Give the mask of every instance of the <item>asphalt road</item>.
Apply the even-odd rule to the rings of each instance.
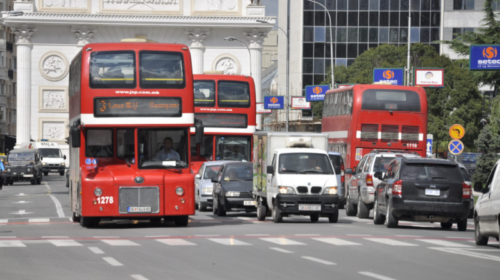
[[[68,204],[68,190],[65,186],[65,178],[51,172],[42,184],[33,186],[28,183],[16,183],[12,186],[5,186],[0,192],[0,279],[167,279],[378,279],[382,280],[399,279],[500,279],[500,250],[497,240],[491,239],[487,247],[476,247],[473,241],[473,223],[470,219],[468,231],[441,230],[438,224],[401,222],[399,228],[391,229],[374,225],[371,220],[360,220],[355,217],[346,217],[343,209],[337,224],[329,224],[326,218],[320,218],[319,223],[310,223],[308,217],[295,216],[284,220],[284,224],[275,224],[270,221],[258,222],[253,214],[229,213],[227,217],[216,217],[210,212],[197,213],[186,228],[176,228],[173,223],[123,222],[103,222],[98,228],[88,229],[70,221],[70,212]]]

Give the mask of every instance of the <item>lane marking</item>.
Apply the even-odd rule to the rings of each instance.
[[[359,236],[363,237],[364,236],[372,236],[374,235],[366,234],[346,234],[346,236],[355,236],[353,237]]]
[[[7,238],[5,239],[10,238],[8,239],[12,238],[16,238],[16,236],[0,236],[0,238]]]
[[[0,241],[0,247],[25,247],[27,246],[20,241]]]
[[[157,239],[155,240],[159,242],[167,245],[174,246],[186,246],[195,245],[197,244],[181,239]]]
[[[89,247],[89,251],[90,249],[93,253],[98,254],[104,254],[104,252],[102,250],[97,247]]]
[[[375,242],[387,245],[396,246],[419,246],[419,245],[408,243],[396,240],[383,238],[363,238],[366,240]]]
[[[50,219],[46,218],[32,218],[27,221],[30,223],[46,223],[50,222]]]
[[[42,236],[42,238],[51,238],[58,239],[62,239],[66,238],[66,239],[70,237],[67,236]]]
[[[245,234],[245,236],[270,236],[270,234]]]
[[[377,279],[382,280],[396,280],[392,278],[391,278],[381,275],[370,272],[357,272],[360,274]]]
[[[270,247],[270,249],[280,252],[285,253],[292,253],[294,252],[283,249],[275,247]]]
[[[321,263],[327,265],[336,265],[335,263],[327,261],[312,257],[306,256],[302,256],[303,259],[305,259],[316,262]]]
[[[260,240],[261,240],[277,244],[282,245],[304,245],[306,244],[302,243],[288,239],[284,238],[260,238]]]
[[[12,203],[20,204],[31,203],[31,201],[13,201]]]
[[[83,246],[83,245],[73,240],[49,240],[47,241],[58,247],[70,247]]]
[[[0,224],[4,224],[8,223],[8,219],[0,219]]]
[[[468,250],[456,248],[445,248],[447,247],[441,248],[431,247],[430,249],[436,250],[444,252],[449,253],[466,256],[481,259],[489,260],[493,261],[500,262],[500,257],[487,254],[485,254],[474,252]]]
[[[49,196],[53,201],[56,207],[57,212],[58,216],[58,217],[62,218],[65,217],[64,211],[63,211],[61,203],[59,201],[54,195],[50,194]]]
[[[19,194],[15,196],[25,196],[25,194],[23,193],[19,193]]]
[[[199,223],[222,223],[222,221],[202,221]]]
[[[143,276],[138,274],[133,274],[135,275],[130,275],[132,279],[137,280],[149,280]]]
[[[435,245],[446,247],[465,248],[470,248],[471,246],[458,243],[450,242],[451,241],[440,240],[422,239],[418,239],[419,241],[429,243]]]
[[[319,234],[295,234],[295,236],[322,236]]]
[[[212,220],[215,218],[208,216],[189,216],[190,219],[199,220]]]
[[[11,212],[10,214],[22,215],[31,214],[34,212],[26,212],[26,210],[20,210],[17,212]]]
[[[245,245],[251,245],[251,244],[238,240],[231,238],[209,238],[208,240],[224,245],[232,246]]]
[[[157,235],[153,236],[144,236],[147,238],[162,238],[171,237],[168,235]]]
[[[244,220],[253,220],[256,218],[244,217],[237,217],[237,219]]]
[[[337,238],[313,238],[311,239],[326,243],[341,246],[360,245],[362,245],[361,244],[345,240]]]
[[[208,234],[204,235],[202,234],[200,235],[195,235],[193,236],[200,237],[217,237],[221,235],[213,234],[215,235]]]
[[[115,259],[111,257],[103,257],[103,261],[104,260],[110,264],[110,265],[115,266],[123,266],[123,264],[122,264]]]
[[[112,240],[102,240],[102,242],[109,244],[107,245],[116,246],[139,246],[139,244],[129,240],[116,240],[110,239]]]
[[[118,236],[94,236],[94,238],[99,239],[116,238],[121,238]]]
[[[418,238],[422,238],[422,236],[410,235],[396,235],[395,236],[399,237],[403,237]]]
[[[44,182],[44,184],[48,190],[52,190],[51,189],[47,182]]]

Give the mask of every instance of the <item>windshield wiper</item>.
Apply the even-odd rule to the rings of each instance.
[[[280,173],[298,173],[298,171],[292,170],[281,170]]]
[[[307,171],[298,172],[301,174],[306,174],[310,172],[312,173],[323,174],[329,174],[327,173],[322,171],[314,170],[305,170]]]

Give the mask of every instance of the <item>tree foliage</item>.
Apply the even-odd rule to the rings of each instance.
[[[479,182],[486,183],[488,177],[494,165],[498,159],[496,152],[500,150],[500,136],[492,133],[490,125],[486,125],[482,130],[478,138],[475,142],[475,144],[478,149],[482,154],[477,163],[475,172],[473,176],[474,182]]]

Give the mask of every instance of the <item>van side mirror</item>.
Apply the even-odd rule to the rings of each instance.
[[[350,168],[346,168],[348,169],[345,169],[344,173],[347,174],[351,175],[354,174],[353,170]]]
[[[217,176],[213,177],[212,176],[211,181],[214,183],[218,183],[218,181]]]
[[[374,177],[380,180],[383,180],[384,179],[386,174],[384,173],[386,172],[375,172],[374,175]]]
[[[66,159],[66,155],[64,155],[63,157],[64,161]]]
[[[274,174],[274,167],[272,166],[267,166],[267,174]]]
[[[195,130],[196,128],[195,136],[195,140],[196,144],[203,144],[204,133],[204,129],[202,121],[198,119],[195,119]]]
[[[74,148],[80,148],[81,143],[80,140],[80,130],[77,126],[73,126],[70,128],[71,146]]]
[[[195,179],[201,179],[201,175],[200,174],[196,174],[195,177]]]

